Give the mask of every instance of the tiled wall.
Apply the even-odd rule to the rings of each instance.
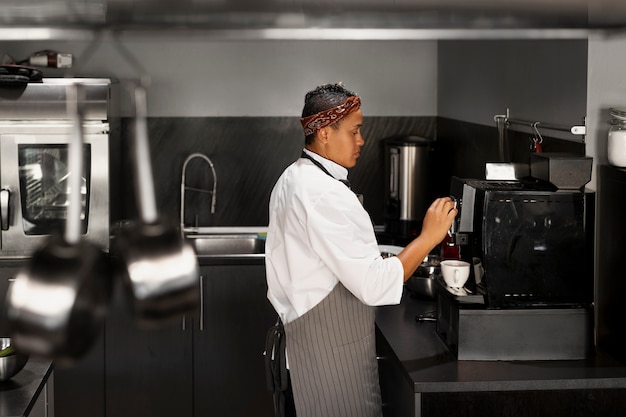
[[[210,118],[154,118],[149,120],[149,131],[157,205],[162,214],[180,219],[180,186],[183,162],[191,153],[200,152],[209,157],[214,164],[217,178],[217,203],[215,215],[210,214],[210,194],[188,190],[186,194],[186,224],[204,226],[250,226],[267,225],[269,196],[274,183],[284,168],[298,157],[303,146],[303,135],[297,118],[285,117],[214,117]],[[483,179],[485,162],[499,160],[497,128],[448,119],[432,117],[373,117],[365,119],[363,132],[366,142],[357,166],[348,174],[355,192],[364,194],[364,204],[375,224],[382,225],[384,221],[384,156],[383,139],[400,135],[414,135],[436,139],[432,177],[428,179],[432,184],[433,196],[447,195],[451,175]],[[121,131],[121,153],[117,167],[114,159],[112,170],[118,175],[113,188],[114,220],[135,218],[136,214],[131,151],[132,119],[123,119]],[[208,165],[202,159],[195,159],[187,167],[186,186],[201,189],[211,189],[213,180]],[[511,159],[518,162],[528,162],[529,138],[526,134],[509,132]],[[564,151],[584,155],[584,145],[545,137],[544,151]]]
[[[209,214],[210,194],[191,191],[186,192],[186,225],[194,224],[197,219],[198,226],[248,226],[267,225],[269,195],[274,184],[283,169],[298,157],[304,145],[304,137],[297,117],[214,117],[210,118],[152,118],[148,122],[157,204],[162,213],[178,219],[180,210],[180,186],[183,162],[193,152],[203,153],[214,162],[217,179],[217,203],[215,215]],[[382,224],[383,210],[383,168],[384,164],[381,140],[394,135],[417,135],[434,139],[436,117],[373,117],[366,119],[362,131],[366,141],[357,166],[348,174],[355,192],[364,194],[365,204],[375,224]],[[132,119],[123,119],[122,123],[118,187],[113,187],[113,204],[119,207],[116,220],[136,217],[131,151]],[[209,166],[200,159],[195,159],[187,166],[186,186],[200,189],[213,187]]]

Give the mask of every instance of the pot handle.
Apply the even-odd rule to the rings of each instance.
[[[3,188],[0,192],[0,226],[1,230],[9,230],[9,218],[10,214],[9,210],[10,194],[10,190],[7,188]]]
[[[67,98],[66,103],[69,116],[72,122],[72,132],[70,139],[68,150],[68,166],[70,175],[68,179],[69,203],[67,210],[67,215],[65,232],[64,236],[67,243],[72,244],[76,244],[80,242],[81,236],[81,210],[82,212],[81,184],[83,168],[83,134],[82,130],[83,116],[79,101],[80,96],[83,92],[80,86],[76,84],[71,84],[66,87],[66,94]]]
[[[147,122],[147,105],[146,92],[144,86],[137,86],[134,91],[135,107],[136,114],[135,119],[134,151],[135,153],[135,177],[138,195],[138,203],[141,220],[145,223],[151,224],[156,222],[158,218],[151,163],[149,149]]]

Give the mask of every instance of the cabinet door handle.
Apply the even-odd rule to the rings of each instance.
[[[4,187],[0,192],[0,226],[1,230],[8,230],[9,226],[9,210],[10,194],[10,190]]]
[[[199,281],[200,289],[200,301],[199,322],[199,330],[202,331],[204,330],[204,293],[203,289],[204,285],[204,276],[200,274],[200,283]]]

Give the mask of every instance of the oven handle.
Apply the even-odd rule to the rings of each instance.
[[[0,226],[1,230],[8,230],[9,226],[9,211],[10,191],[7,187],[0,190]]]

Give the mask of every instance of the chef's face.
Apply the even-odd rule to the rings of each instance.
[[[324,128],[326,132],[326,144],[327,158],[346,168],[350,168],[354,167],[360,154],[360,150],[365,142],[361,134],[361,128],[363,121],[363,117],[361,109],[352,112],[339,121],[337,127],[328,126]]]

